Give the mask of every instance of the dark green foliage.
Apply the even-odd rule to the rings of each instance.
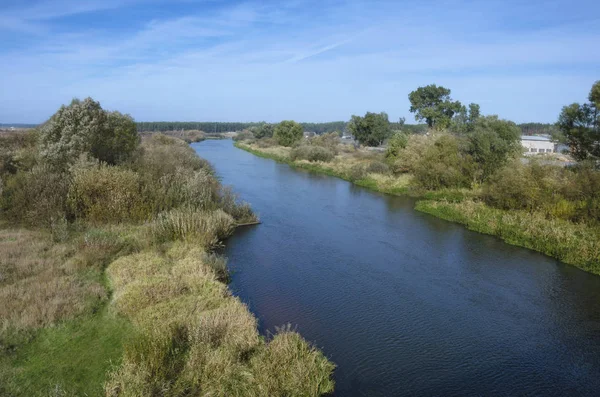
[[[378,146],[382,144],[384,140],[390,136],[391,132],[390,124],[388,119],[388,115],[384,112],[377,114],[378,113],[367,112],[364,117],[353,115],[348,125],[348,128],[356,140],[361,144],[367,146]]]
[[[260,139],[265,138],[269,138],[273,137],[274,131],[275,128],[273,124],[264,124],[259,126],[251,128],[251,132],[252,132],[255,138]]]
[[[275,128],[274,133],[274,137],[280,145],[285,146],[291,146],[296,143],[303,139],[303,130],[302,126],[298,123],[294,121],[290,120],[286,120],[279,123]]]
[[[480,111],[480,106],[474,103],[470,103],[468,109],[462,105],[460,112],[455,116],[450,125],[452,131],[458,134],[465,134],[471,132],[475,129],[475,125],[478,120],[481,116]]]
[[[582,105],[576,103],[563,107],[557,123],[559,130],[564,134],[571,149],[571,154],[578,160],[592,159],[596,160],[600,160],[600,80],[593,85],[588,98],[589,102]]]
[[[293,149],[290,153],[290,159],[293,161],[301,159],[310,161],[314,162],[315,161],[330,162],[334,157],[334,153],[330,150],[324,147],[320,146],[313,146],[303,145]]]
[[[428,146],[419,162],[414,167],[414,179],[416,184],[422,188],[435,190],[443,188],[467,188],[471,187],[475,170],[475,164],[471,156],[467,154],[463,147],[464,142],[453,136],[449,135],[443,135],[436,139],[433,145]]]
[[[388,144],[385,155],[386,159],[396,159],[402,149],[405,149],[408,143],[408,136],[401,132],[397,132],[389,139]]]
[[[484,188],[483,197],[486,203],[497,208],[508,210],[516,209],[542,213],[551,218],[559,218],[572,221],[581,222],[596,223],[600,221],[600,173],[594,169],[593,164],[582,164],[577,167],[570,169],[549,165],[543,165],[536,162],[525,165],[517,160],[502,169],[485,184]]]
[[[479,181],[485,180],[496,171],[521,152],[520,137],[520,129],[512,122],[500,119],[496,116],[479,117],[473,124],[473,129],[468,136],[468,152],[479,166]]]
[[[411,105],[410,112],[415,113],[415,118],[418,122],[424,120],[430,128],[443,129],[449,126],[452,119],[455,114],[461,111],[462,106],[459,101],[453,101],[450,96],[452,90],[433,84],[424,87],[420,87],[409,94],[409,98]]]

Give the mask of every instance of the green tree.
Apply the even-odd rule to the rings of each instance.
[[[411,105],[410,112],[415,113],[415,120],[420,121],[425,120],[428,126],[440,130],[449,126],[452,119],[455,114],[461,111],[462,106],[459,101],[453,101],[450,96],[452,90],[433,84],[424,87],[420,87],[409,94],[409,98]]]
[[[279,123],[274,129],[274,137],[277,141],[279,145],[286,146],[291,146],[295,143],[301,140],[303,136],[303,130],[302,126],[298,123],[290,120],[286,120]]]
[[[564,134],[571,149],[571,153],[579,161],[587,159],[600,160],[600,80],[593,85],[588,97],[589,102],[582,105],[576,103],[563,107],[557,123],[557,128]]]
[[[515,123],[508,121],[499,119],[498,116],[479,117],[473,125],[473,131],[467,136],[468,142],[467,152],[479,166],[479,177],[480,181],[484,181],[496,171],[502,167],[510,160],[516,157],[522,150],[520,142],[521,130]]]
[[[454,133],[465,134],[473,131],[475,127],[475,124],[480,117],[480,106],[474,103],[470,103],[468,109],[464,106],[461,106],[461,110],[455,116],[451,123],[450,128]]]
[[[69,106],[63,106],[46,122],[40,127],[41,157],[49,164],[60,169],[64,169],[75,162],[81,154],[87,153],[102,161],[112,164],[125,160],[133,151],[138,146],[139,140],[135,123],[131,117],[117,112],[110,113],[103,110],[98,102],[90,98],[82,100],[74,99]]]
[[[398,131],[389,139],[387,148],[385,156],[388,160],[392,160],[398,157],[399,154],[402,149],[405,149],[408,143],[408,136],[402,132]]]
[[[384,112],[377,114],[378,113],[367,112],[364,117],[353,115],[348,125],[348,128],[356,140],[361,144],[368,146],[378,146],[382,144],[385,139],[391,135],[391,130],[388,115]]]
[[[271,124],[266,123],[259,126],[254,127],[253,126],[251,130],[254,135],[255,138],[259,139],[264,138],[268,138],[273,137],[275,127]]]

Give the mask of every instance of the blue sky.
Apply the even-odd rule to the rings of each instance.
[[[585,100],[593,82],[600,79],[600,1],[588,1],[482,1],[430,1],[286,0],[281,1],[101,0],[0,0],[0,122],[41,122],[74,97],[93,96],[104,108],[130,113],[136,120],[219,121],[278,121],[285,119],[313,122],[349,119],[352,114],[386,110],[392,120],[405,116],[408,122],[415,122],[409,111],[408,93],[419,86],[435,82],[452,89],[452,96],[464,103],[479,102],[483,112],[520,122],[531,121],[554,122],[563,105]]]

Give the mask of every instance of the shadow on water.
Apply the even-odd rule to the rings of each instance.
[[[229,184],[261,214],[262,225],[241,229],[229,239],[225,250],[233,273],[231,288],[259,318],[262,334],[288,322],[336,363],[336,396],[442,395],[597,395],[600,388],[600,278],[529,250],[507,245],[495,237],[474,233],[461,226],[413,210],[414,199],[377,194],[336,178],[313,174],[249,154],[232,146],[231,141],[211,141],[193,145],[200,155],[212,163],[225,184]]]

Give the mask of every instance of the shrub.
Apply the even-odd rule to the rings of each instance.
[[[58,221],[64,219],[67,207],[67,194],[70,184],[70,176],[63,172],[57,172],[45,165],[35,166],[31,171],[21,171],[14,175],[8,177],[2,192],[1,207],[9,219],[31,225],[41,225],[47,227]]]
[[[450,135],[442,135],[436,139],[434,144],[427,147],[418,163],[414,165],[414,181],[420,187],[427,189],[435,190],[443,188],[470,188],[474,178],[475,168],[474,162],[470,156],[465,154],[460,148],[460,142],[458,138]]]
[[[131,220],[138,220],[145,219],[151,216],[148,205],[144,203],[140,191],[141,187],[139,175],[132,171],[114,166],[101,165],[91,168],[76,168],[73,172],[73,181],[68,194],[68,201],[70,213],[75,219],[82,219],[94,223],[116,223]]]
[[[229,187],[222,187],[219,200],[219,207],[228,214],[232,216],[237,223],[249,223],[258,221],[257,216],[253,212],[249,204],[244,202],[240,203],[238,202],[237,197]]]
[[[382,162],[378,161],[371,161],[366,168],[366,173],[384,174],[384,175],[389,173],[390,171],[390,167],[386,164]]]
[[[435,143],[435,137],[420,135],[409,135],[406,146],[403,150],[399,150],[395,159],[390,158],[390,163],[391,171],[396,174],[403,173],[410,173],[414,172],[416,165],[420,163],[428,148]]]
[[[290,158],[292,161],[299,160],[306,160],[314,162],[315,161],[330,162],[334,157],[334,153],[330,150],[324,147],[318,146],[311,146],[303,145],[293,149],[290,153]]]
[[[402,149],[405,149],[408,143],[408,136],[401,132],[397,132],[392,136],[388,142],[385,155],[386,159],[395,159],[399,154]]]
[[[338,150],[338,147],[340,143],[340,139],[339,135],[335,132],[327,133],[320,135],[318,135],[310,139],[309,144],[316,146],[320,146],[326,148],[332,152],[332,153],[337,154]]]
[[[277,146],[277,142],[274,138],[270,137],[272,138],[263,138],[256,141],[255,144],[260,148],[267,148],[275,146]]]
[[[203,169],[212,174],[213,172],[212,168],[208,162],[198,156],[193,149],[182,140],[170,137],[160,134],[153,134],[150,138],[144,139],[140,148],[134,157],[131,168],[141,174],[144,180],[157,180],[166,175],[170,175],[183,171],[196,171]]]
[[[367,176],[366,170],[364,165],[359,163],[360,164],[354,164],[350,169],[347,175],[348,179],[349,180],[353,182],[364,178]]]
[[[303,130],[302,126],[298,123],[294,121],[288,120],[279,123],[275,128],[273,137],[275,138],[279,145],[286,146],[292,146],[296,143],[302,140],[303,134]]]

